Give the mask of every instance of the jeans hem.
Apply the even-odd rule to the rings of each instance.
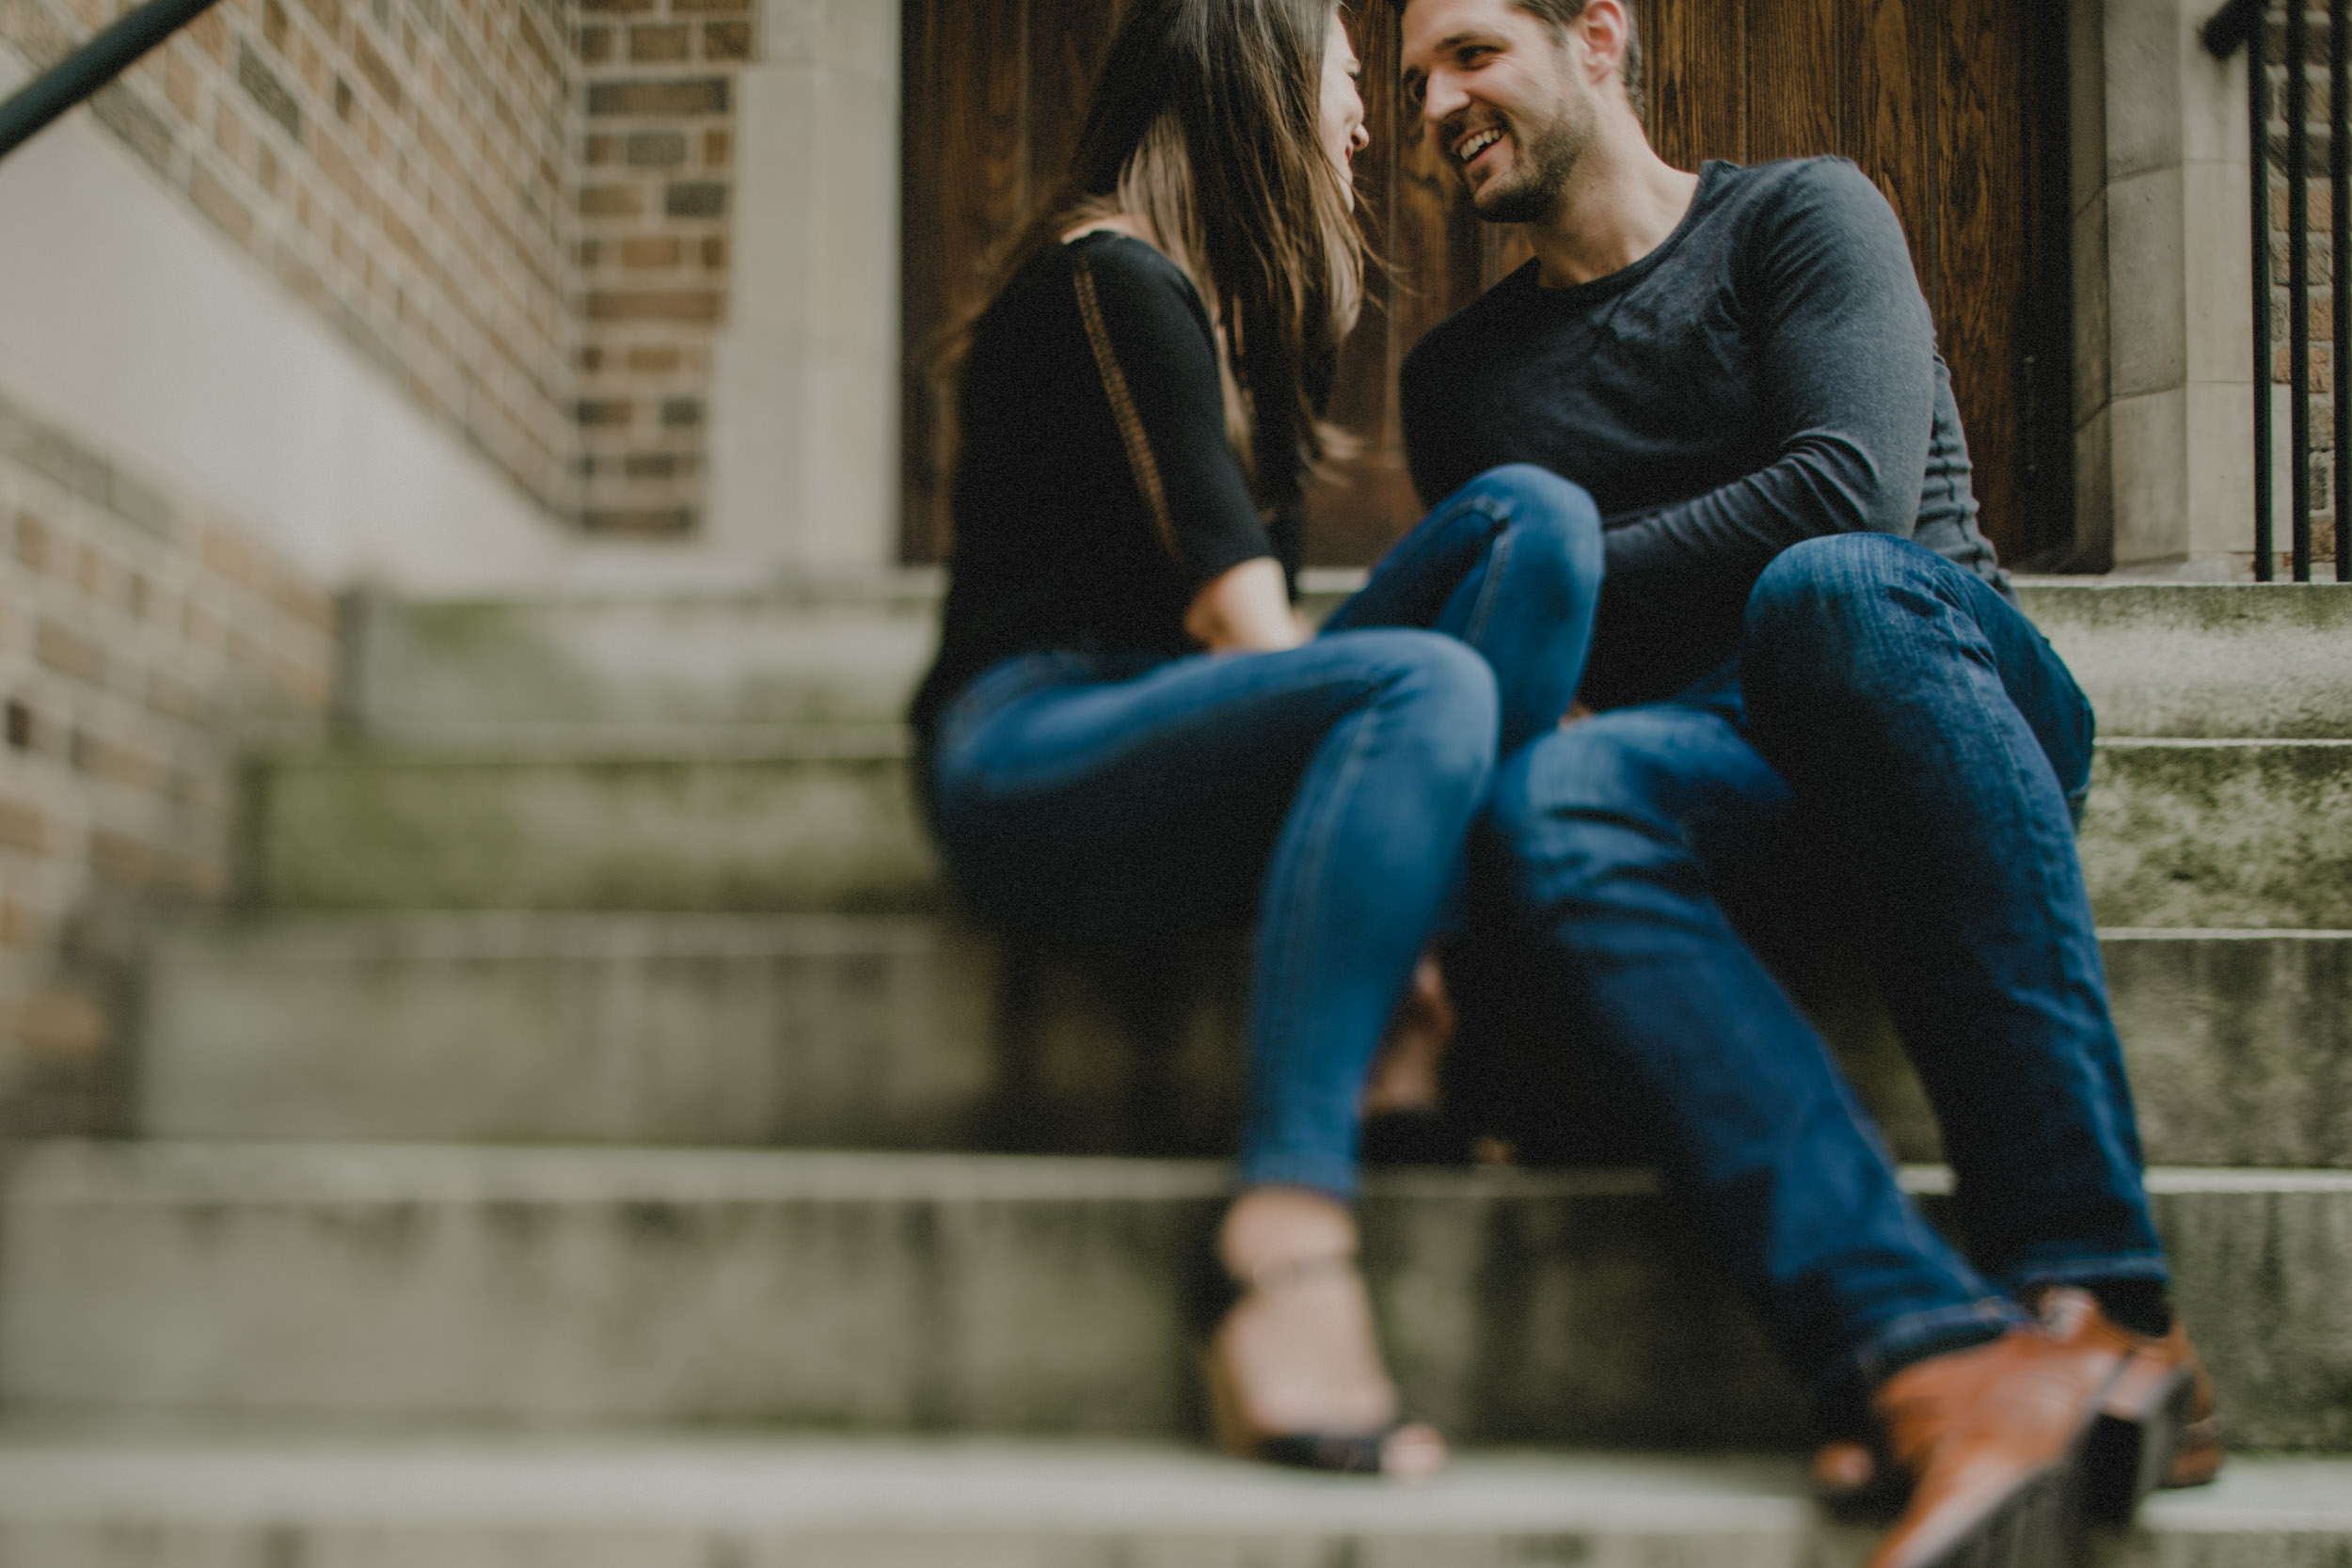
[[[1353,1160],[1336,1159],[1326,1153],[1298,1149],[1246,1154],[1240,1162],[1236,1176],[1236,1186],[1244,1190],[1266,1186],[1289,1186],[1311,1189],[1345,1203],[1354,1199],[1359,1173]]]
[[[2006,1273],[2000,1281],[2012,1296],[2045,1287],[2064,1285],[2081,1285],[2112,1280],[2146,1280],[2169,1285],[2172,1276],[2166,1258],[2159,1252],[2134,1252],[2130,1253],[2085,1255],[2028,1265]]]
[[[1929,1342],[1950,1338],[1956,1348],[1973,1338],[1981,1341],[2029,1321],[2022,1308],[2009,1299],[1994,1297],[1962,1306],[1947,1307],[1907,1314],[1880,1328],[1844,1361],[1832,1380],[1853,1379],[1866,1387],[1874,1387],[1895,1368],[1918,1358],[1904,1354]],[[1994,1331],[1979,1337],[1969,1332],[1979,1329]]]

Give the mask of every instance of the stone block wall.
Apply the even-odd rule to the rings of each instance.
[[[126,986],[143,916],[160,907],[223,898],[230,877],[237,747],[262,723],[315,724],[329,704],[336,653],[333,601],[230,520],[189,505],[133,462],[101,451],[15,403],[0,398],[0,1132],[103,1130],[119,1114],[121,1053],[107,1048],[124,1036],[136,1001]]]

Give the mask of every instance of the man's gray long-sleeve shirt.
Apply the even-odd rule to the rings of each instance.
[[[2008,591],[1991,546],[1979,531],[1959,414],[1897,216],[1869,180],[1843,159],[1809,159],[1748,167],[1708,163],[1689,213],[1663,245],[1625,270],[1577,287],[1544,289],[1533,261],[1422,339],[1403,366],[1401,400],[1410,474],[1430,505],[1489,467],[1534,462],[1586,487],[1605,518],[1607,582],[1584,700],[1598,707],[1667,696],[1720,664],[1735,650],[1748,591],[1778,551],[1813,535],[1866,530],[1914,539]]]

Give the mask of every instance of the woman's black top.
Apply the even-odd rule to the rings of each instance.
[[[1295,587],[1301,536],[1299,506],[1263,522],[1239,460],[1227,441],[1216,345],[1207,310],[1186,276],[1157,249],[1129,236],[1101,231],[1045,248],[1019,271],[976,323],[960,387],[960,452],[952,488],[954,535],[940,653],[909,714],[926,747],[940,712],[980,673],[1008,657],[1044,650],[1170,657],[1200,651],[1182,623],[1199,589],[1236,564],[1263,555],[1278,558]]]

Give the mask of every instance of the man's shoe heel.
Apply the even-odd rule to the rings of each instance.
[[[1905,1563],[1903,1568],[2074,1568],[2082,1535],[2082,1499],[2078,1475],[2072,1465],[2061,1465],[2027,1482],[1981,1522],[1940,1554],[1915,1563]]]
[[[2128,1367],[2107,1396],[2090,1433],[2084,1463],[2084,1503],[2086,1515],[2093,1524],[2119,1528],[2130,1524],[2144,1497],[2165,1483],[2192,1417],[2196,1392],[2194,1375],[2186,1366],[2163,1369],[2160,1375],[2134,1376],[2151,1364],[2144,1359]]]

